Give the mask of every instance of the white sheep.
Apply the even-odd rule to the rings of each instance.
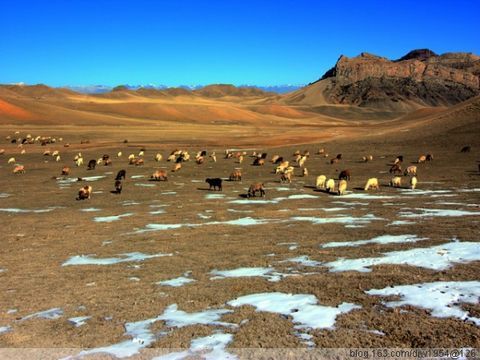
[[[347,181],[343,179],[339,181],[338,188],[338,195],[344,195],[346,191],[347,187]]]
[[[401,187],[402,178],[398,176],[396,176],[392,178],[390,182],[390,186],[395,187]]]
[[[335,183],[334,179],[329,179],[326,183],[326,190],[330,193],[334,192],[335,190]]]
[[[117,157],[122,157],[122,155],[123,155],[121,151],[120,150],[117,154]]]
[[[379,185],[378,180],[377,178],[369,178],[364,188],[365,191],[368,191],[370,188],[375,189],[379,189]]]
[[[325,187],[326,180],[326,176],[324,175],[318,175],[316,179],[316,187],[317,189],[321,189]]]
[[[418,182],[416,177],[414,175],[410,180],[410,187],[413,191],[416,187],[417,183]]]
[[[155,161],[160,162],[162,159],[162,155],[159,153],[158,152],[155,156]]]
[[[16,161],[17,160],[13,157],[12,157],[8,160],[8,164],[14,164]]]

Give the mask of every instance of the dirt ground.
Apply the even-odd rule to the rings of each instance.
[[[372,136],[353,139],[332,137],[322,142],[284,147],[243,146],[248,154],[242,164],[223,157],[224,149],[238,147],[228,133],[218,134],[217,145],[167,141],[168,133],[157,141],[122,143],[121,138],[135,137],[134,132],[116,133],[112,128],[85,135],[92,143],[82,146],[77,145],[82,135],[62,134],[61,130],[33,128],[35,134],[54,133],[65,138],[63,142],[52,146],[28,145],[24,155],[4,138],[15,129],[2,126],[0,144],[7,152],[0,159],[0,209],[45,210],[41,212],[22,212],[0,211],[1,236],[0,271],[0,327],[9,325],[10,331],[0,334],[0,347],[31,348],[96,348],[129,340],[124,327],[126,323],[155,318],[171,304],[186,312],[225,308],[234,311],[221,317],[221,321],[238,324],[235,329],[203,324],[170,329],[162,320],[156,322],[149,328],[157,337],[149,348],[189,348],[191,340],[221,330],[234,336],[229,348],[291,348],[307,346],[297,335],[291,318],[274,313],[257,311],[251,305],[235,308],[225,304],[243,295],[271,292],[314,295],[322,306],[337,306],[345,301],[361,307],[338,316],[334,329],[308,329],[316,347],[480,347],[480,328],[471,322],[431,316],[428,310],[407,306],[400,309],[385,306],[381,297],[368,295],[364,291],[399,285],[438,281],[462,281],[479,280],[479,262],[460,263],[441,271],[406,265],[384,265],[371,267],[371,272],[332,272],[325,266],[308,267],[284,260],[304,255],[323,264],[341,258],[377,257],[386,252],[441,245],[452,240],[479,242],[480,227],[480,175],[478,169],[480,142],[477,129],[462,128],[443,135],[430,135],[424,131],[401,132],[399,136]],[[391,176],[389,166],[398,154],[404,156],[404,168],[424,153],[434,153],[434,161],[418,165],[418,190],[449,190],[447,197],[440,192],[415,195],[388,186]],[[349,168],[352,174],[347,190],[361,195],[367,178],[378,177],[381,187],[368,193],[387,197],[383,198],[346,198],[315,190],[315,177],[321,174],[337,179],[340,171]],[[310,175],[303,177],[298,166],[291,184],[281,184],[269,159],[276,153],[294,163],[292,154],[298,149],[311,152],[306,164]],[[108,258],[131,252],[172,255],[110,265],[61,266],[72,257],[80,255]],[[294,274],[276,282],[260,277],[246,277],[211,280],[211,271],[270,266],[280,273]],[[414,243],[373,244],[355,247],[321,248],[327,242],[369,239],[386,234],[391,235],[411,234],[429,239]],[[179,172],[171,172],[172,164],[164,160],[173,148],[184,148],[193,155],[199,150],[216,151],[218,162],[208,161],[201,165],[189,160]],[[293,217],[333,218],[339,215],[362,217],[372,215],[379,218],[355,228],[336,223],[316,224],[306,221],[294,221]],[[89,183],[94,192],[90,200],[75,201],[79,188],[88,182],[73,182],[62,185],[60,173],[64,163],[72,168],[69,178],[105,176]],[[421,208],[467,210],[478,214],[464,216],[403,218],[399,214]],[[80,150],[86,161],[110,154],[114,164],[87,171],[86,165],[76,168],[72,158]],[[205,178],[226,177],[238,166],[243,171],[242,182],[223,181],[223,192],[209,191]],[[242,199],[252,182],[263,182],[266,187],[266,199]],[[161,286],[157,282],[179,277],[187,272],[196,281],[179,287]],[[61,308],[64,314],[56,319],[37,318],[22,320],[27,315],[53,308]],[[136,153],[145,146],[145,166],[128,165],[127,154]],[[127,169],[122,194],[113,194],[115,174],[121,169]],[[26,167],[26,174],[14,175],[6,160],[11,156]],[[152,182],[147,179],[158,168],[168,169],[168,182]],[[260,225],[233,225],[225,223],[247,217],[265,220]],[[268,153],[266,166],[252,166],[254,150]],[[147,224],[179,224],[177,228],[145,232]],[[62,161],[58,163],[42,154],[46,148],[60,150]],[[83,326],[75,327],[67,319],[79,316],[91,316]],[[94,217],[125,215],[116,221],[96,222]],[[480,305],[464,305],[473,317],[480,313]],[[329,159],[339,153],[344,157],[338,164],[330,165]],[[328,159],[315,153],[322,146],[331,155]],[[373,154],[374,161],[366,163],[359,160],[366,154]],[[472,145],[471,153],[459,153],[463,145]],[[157,151],[164,155],[161,163],[153,160]],[[397,220],[408,220],[412,223],[390,225]],[[339,206],[343,210],[325,211]],[[68,148],[62,147],[65,142],[73,144]],[[405,187],[409,177],[403,177]]]

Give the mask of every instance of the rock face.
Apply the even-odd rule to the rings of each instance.
[[[446,106],[455,104],[480,94],[480,57],[470,53],[447,53],[439,56],[429,49],[421,49],[412,51],[400,59],[393,61],[386,58],[362,52],[358,57],[350,58],[341,56],[334,67],[325,73],[321,79],[309,86],[317,86],[323,82],[323,96],[327,103],[344,104],[372,107],[380,107],[393,109],[410,108],[425,106]]]

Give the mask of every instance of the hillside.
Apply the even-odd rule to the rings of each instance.
[[[284,97],[284,102],[291,105],[304,105],[317,106],[329,104],[340,105],[349,105],[393,111],[406,112],[423,107],[448,106],[459,103],[480,94],[480,57],[470,53],[449,53],[438,55],[427,49],[412,51],[398,60],[392,60],[367,53],[363,53],[356,57],[350,58],[342,55],[333,68],[328,71],[317,81],[304,88]]]

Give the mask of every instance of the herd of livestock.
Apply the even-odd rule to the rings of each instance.
[[[307,150],[301,152],[297,150],[289,160],[277,154],[271,157],[270,161],[274,166],[274,173],[280,176],[280,183],[291,183],[295,168],[300,169],[302,176],[308,176],[308,170],[305,165],[311,153]],[[215,152],[208,154],[206,150],[198,151],[193,158],[188,151],[175,149],[169,155],[165,161],[173,163],[171,171],[176,172],[182,169],[182,163],[194,160],[196,164],[200,165],[208,161],[217,163],[217,156]],[[332,194],[344,195],[351,177],[351,172],[348,168],[339,173],[338,179],[328,178],[324,175],[317,176],[315,185],[316,189]],[[403,175],[409,177],[409,188],[415,189],[418,182],[416,165],[411,165],[403,169],[403,156],[399,155],[392,163],[389,171],[393,176],[388,184],[393,187],[402,187]],[[20,148],[20,156],[26,153],[26,144],[38,144],[45,146],[61,142],[63,138],[45,137],[39,136],[33,137],[29,134],[24,137],[7,136],[6,139]],[[93,170],[100,165],[107,166],[112,165],[112,157],[105,153],[101,158],[88,160],[87,170]],[[141,166],[145,164],[145,149],[141,148],[137,155],[131,153],[128,157],[128,165]],[[257,182],[250,185],[246,197],[265,196],[265,184]],[[225,150],[224,159],[236,159],[236,163],[241,164],[249,155],[244,151],[237,151]],[[116,174],[113,193],[121,194],[123,187],[122,183],[126,176],[126,170],[122,169]],[[250,156],[253,160],[252,166],[264,166],[267,160],[267,153],[258,153],[254,151]],[[158,169],[150,177],[150,181],[168,181],[168,170]],[[92,186],[86,185],[79,189],[77,200],[90,199],[93,190]],[[13,174],[25,174],[25,166],[16,162],[15,157],[10,157],[6,163],[13,165]],[[206,178],[210,190],[222,190],[222,178]],[[379,178],[368,178],[363,190],[379,189]],[[43,155],[47,157],[51,157],[57,162],[61,161],[60,150],[44,150]],[[228,181],[242,181],[242,175],[241,168],[235,168],[229,176]],[[434,161],[431,153],[418,156],[417,164]],[[75,166],[80,167],[84,165],[83,155],[79,151],[73,159]],[[342,154],[338,154],[329,161],[331,165],[339,163],[342,159]],[[71,170],[69,166],[64,166],[61,171],[61,176],[68,176]],[[316,155],[328,158],[329,154],[322,148],[317,151]],[[361,162],[373,162],[373,155],[362,156]],[[156,153],[153,159],[157,162],[161,162],[163,158],[162,154]],[[461,149],[462,153],[470,152],[471,146],[466,146]],[[124,156],[121,151],[117,153],[118,160]],[[0,149],[0,155],[5,155],[5,149]],[[69,143],[65,143],[63,147],[70,147]],[[82,177],[77,179],[82,182]],[[20,135],[17,131],[15,135]]]

